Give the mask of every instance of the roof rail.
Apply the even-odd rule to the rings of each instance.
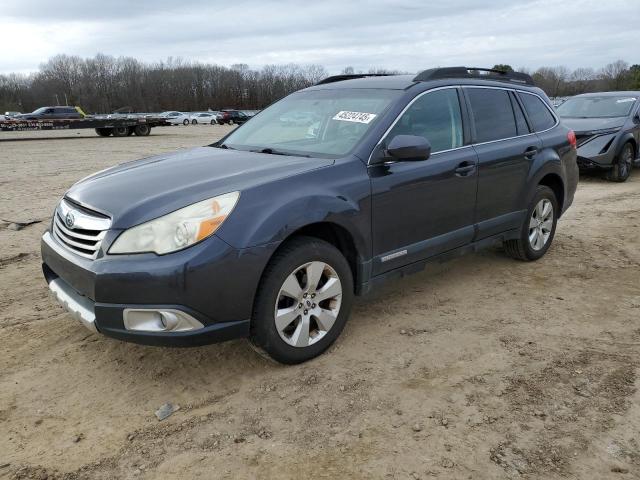
[[[535,86],[534,82],[531,76],[525,73],[473,67],[449,67],[445,68],[437,68],[425,70],[416,75],[413,80],[417,82],[422,81],[450,78],[477,78],[491,80],[504,81]]]
[[[332,76],[326,78],[317,83],[316,85],[326,84],[346,80],[356,79],[360,78],[371,77],[390,76],[395,74],[381,73],[370,73],[368,74],[344,74]]]

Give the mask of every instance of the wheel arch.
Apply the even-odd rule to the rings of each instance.
[[[564,183],[562,179],[559,174],[553,173],[548,173],[539,180],[538,185],[543,185],[549,187],[554,193],[559,206],[560,212],[563,212],[565,199],[565,187]]]
[[[354,291],[358,291],[358,286],[363,280],[363,275],[361,267],[362,262],[361,253],[358,249],[353,235],[348,229],[337,223],[330,221],[319,221],[302,226],[289,233],[272,253],[267,264],[267,266],[275,254],[289,242],[295,238],[303,236],[316,238],[325,241],[338,249],[345,257],[350,267],[352,273],[354,284]]]

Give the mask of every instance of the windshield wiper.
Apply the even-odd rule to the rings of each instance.
[[[256,153],[260,153],[276,155],[292,156],[305,157],[310,158],[310,155],[299,154],[293,153],[288,153],[280,151],[277,150],[270,147],[265,148],[252,150],[249,151]]]
[[[228,149],[235,150],[234,148],[227,146],[229,145],[223,144],[213,144],[212,146],[216,147],[217,148],[224,149]]]

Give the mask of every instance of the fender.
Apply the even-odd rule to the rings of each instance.
[[[360,258],[367,259],[371,257],[371,214],[370,203],[371,187],[365,164],[354,156],[336,161],[333,165],[289,177],[244,191],[236,208],[217,233],[220,238],[235,248],[242,249],[264,245],[279,244],[295,231],[308,225],[320,222],[329,222],[344,228],[351,235]]]
[[[621,152],[623,146],[629,141],[631,142],[634,148],[634,152],[637,159],[639,156],[638,146],[635,137],[631,131],[627,131],[621,135],[617,140],[616,145],[616,152],[615,156],[618,157]]]
[[[567,197],[566,184],[564,180],[566,177],[561,158],[555,150],[551,148],[543,148],[535,158],[530,169],[527,181],[528,189],[523,200],[523,208],[526,209],[534,195],[537,188],[543,178],[550,174],[556,175],[562,184],[563,192],[563,198]]]

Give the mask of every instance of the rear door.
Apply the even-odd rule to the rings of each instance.
[[[464,92],[468,102],[472,120],[472,135],[479,162],[478,191],[476,214],[476,221],[478,229],[477,240],[503,232],[519,228],[525,215],[526,187],[530,169],[541,147],[541,143],[537,136],[532,133],[514,93],[509,89],[494,87],[464,87]]]
[[[477,184],[477,156],[473,148],[466,142],[459,90],[455,86],[426,92],[415,98],[400,116],[373,153],[377,156],[396,135],[417,135],[428,139],[432,147],[431,157],[424,161],[400,161],[368,166],[372,187],[372,228],[374,259],[373,270],[374,275],[424,259],[467,244],[472,240],[474,231],[473,222]]]

